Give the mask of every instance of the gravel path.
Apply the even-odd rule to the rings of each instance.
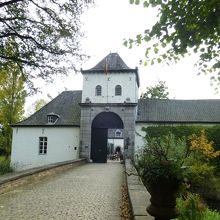
[[[88,164],[72,169],[48,179],[43,180],[17,188],[0,196],[0,219],[5,220],[19,220],[52,219],[63,220],[67,219],[86,220],[91,220],[95,219],[100,220],[120,220],[121,188],[124,179],[123,174],[123,166],[117,162],[110,162],[106,164]]]

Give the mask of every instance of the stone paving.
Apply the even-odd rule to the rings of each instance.
[[[0,195],[0,220],[33,220],[38,219],[42,220],[47,219],[67,220],[71,219],[82,220],[121,220],[120,213],[121,189],[124,180],[123,167],[119,162],[110,162],[106,164],[86,164],[57,175],[52,178],[47,178],[43,180],[19,187],[7,193]]]

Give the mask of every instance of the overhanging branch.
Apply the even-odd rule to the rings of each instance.
[[[0,3],[0,8],[5,6],[19,2],[23,1],[25,0],[11,0],[6,2]]]

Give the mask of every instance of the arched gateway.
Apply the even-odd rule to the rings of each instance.
[[[123,129],[124,127],[123,123],[120,117],[116,114],[112,112],[102,112],[95,117],[92,123],[91,130],[91,158],[93,162],[100,163],[106,163],[107,161],[107,146],[109,129]]]

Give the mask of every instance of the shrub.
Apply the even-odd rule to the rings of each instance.
[[[213,142],[213,146],[216,151],[220,150],[220,127],[219,125],[213,126],[200,126],[192,125],[194,126],[189,125],[173,126],[159,125],[161,126],[151,126],[142,128],[143,131],[145,131],[147,136],[153,138],[160,138],[161,136],[165,136],[171,133],[177,138],[181,138],[185,137],[188,148],[191,145],[189,137],[193,134],[197,136],[199,136],[200,135],[202,130],[204,130],[208,141],[212,141]],[[212,158],[211,163],[213,165],[216,167],[216,172],[217,170],[220,174],[220,157],[215,157],[217,158]]]
[[[136,166],[139,171],[140,176],[143,178],[143,181],[147,181],[155,179],[162,176],[170,179],[171,176],[176,179],[181,180],[186,179],[189,184],[193,187],[198,187],[203,186],[207,179],[210,179],[214,177],[215,168],[209,161],[214,158],[219,156],[220,152],[215,150],[213,147],[213,143],[208,141],[204,130],[202,130],[199,135],[193,134],[188,139],[188,145],[185,138],[181,139],[170,132],[167,136],[154,137],[146,135],[146,145],[139,154],[137,158]]]
[[[185,200],[181,199],[177,199],[177,208],[179,209],[180,213],[179,217],[177,218],[180,220],[203,220],[204,218],[205,212],[207,208],[206,207],[206,206],[198,194],[188,194],[186,199]]]
[[[211,210],[207,208],[206,204],[202,201],[201,197],[197,194],[188,194],[186,199],[178,198],[177,201],[177,206],[180,212],[180,216],[175,220],[220,220],[220,214],[216,211]]]
[[[176,180],[181,183],[184,179],[184,170],[182,167],[184,162],[185,148],[185,144],[181,140],[177,139],[171,134],[157,138],[147,138],[147,144],[142,152],[138,156],[136,162],[135,161],[138,172],[142,179],[144,184],[147,185],[158,181],[158,179],[164,178],[162,179]]]
[[[214,178],[214,174],[215,168],[210,162],[213,158],[219,157],[220,151],[216,151],[213,146],[213,142],[209,142],[205,133],[205,130],[202,130],[199,136],[194,134],[189,137],[190,144],[189,149],[189,154],[187,158],[186,157],[186,161],[185,165],[189,165],[190,167],[190,172],[188,176],[188,180],[191,182],[194,187],[198,187],[203,186],[207,179],[211,179]]]
[[[219,156],[220,155],[220,151],[215,150],[213,145],[213,141],[209,142],[208,140],[204,129],[202,129],[201,132],[200,136],[193,134],[189,137],[190,143],[191,144],[190,149],[191,150],[195,152],[197,152],[198,156],[199,154],[200,156],[199,160],[200,159],[202,155],[202,159],[207,161],[208,160],[212,158],[215,158]]]
[[[204,220],[220,220],[220,213],[219,212],[207,209],[204,216]]]
[[[190,167],[190,171],[187,176],[188,179],[193,189],[200,187],[207,187],[207,179],[211,180],[212,179],[214,178],[214,167],[209,165],[208,163],[203,163],[203,164],[200,162],[199,162],[192,164]]]
[[[195,194],[189,194],[186,199],[187,200],[181,200],[177,201],[177,206],[180,212],[179,220],[201,220],[203,219],[205,214],[206,208],[205,204],[203,203],[199,195]]]
[[[14,170],[10,167],[10,160],[9,159],[1,158],[0,163],[0,175],[11,172]]]

